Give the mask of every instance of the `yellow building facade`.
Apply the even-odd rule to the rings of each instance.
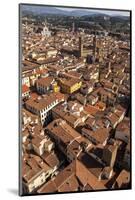
[[[61,91],[65,93],[71,94],[81,88],[82,84],[82,81],[78,80],[70,79],[72,80],[63,80],[65,81],[61,80],[60,80],[59,84],[60,84]]]

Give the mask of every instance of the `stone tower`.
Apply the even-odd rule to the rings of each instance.
[[[72,32],[74,35],[75,29],[75,23],[73,21],[72,26]]]
[[[93,49],[94,57],[96,58],[97,45],[97,43],[96,32],[93,38]]]
[[[83,55],[83,40],[81,35],[79,38],[79,57],[82,57]]]
[[[103,151],[103,160],[106,164],[108,166],[113,167],[114,166],[117,154],[118,145],[116,144],[112,144],[114,145],[106,145]]]

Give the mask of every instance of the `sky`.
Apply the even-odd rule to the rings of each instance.
[[[126,16],[130,16],[130,12],[126,11],[119,11],[105,10],[91,9],[87,9],[85,10],[92,11],[96,11],[97,12],[106,14],[111,15],[119,15]],[[79,10],[82,8],[77,9],[71,8],[60,8],[59,6],[59,9],[68,11]]]

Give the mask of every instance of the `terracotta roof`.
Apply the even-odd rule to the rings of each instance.
[[[47,171],[50,169],[48,165],[43,162],[40,162],[41,158],[37,156],[32,156],[34,157],[30,157],[25,161],[23,161],[22,166],[22,176],[24,181],[28,183],[29,182],[30,182],[39,176],[42,172]]]
[[[81,142],[85,142],[86,144],[90,144],[89,140],[88,139],[84,137],[69,125],[63,120],[62,119],[58,119],[56,120],[55,120],[49,124],[46,128],[48,131],[49,129],[50,134],[54,136],[52,137],[58,138],[67,145],[72,141],[76,141],[77,143],[81,144]]]
[[[89,113],[89,114],[94,115],[98,112],[98,110],[95,106],[87,105],[85,107],[84,105],[84,110]]]
[[[96,176],[98,179],[102,171],[104,166],[100,163],[88,153],[86,153],[82,152],[79,157],[79,159],[84,166],[95,176]]]
[[[129,118],[125,118],[124,120],[123,118],[123,121],[119,123],[117,127],[116,126],[116,131],[122,131],[122,132],[130,135],[130,119]]]
[[[107,117],[106,115],[107,118],[111,123],[113,125],[118,122],[119,118],[115,113],[110,113]]]
[[[56,178],[54,180],[55,184],[57,187],[58,188],[65,182],[73,175],[75,174],[75,165],[73,161],[71,164],[67,166],[64,170],[60,172]]]
[[[33,137],[31,141],[32,143],[32,145],[36,146],[38,149],[39,147],[41,144],[41,143],[45,138],[45,137],[41,135],[37,135]]]
[[[99,181],[98,181],[97,177],[88,170],[81,162],[77,160],[76,163],[76,175],[79,179],[83,185],[89,184],[92,189],[95,190],[102,190],[107,188],[101,183],[103,182]]]
[[[75,156],[73,157],[77,157],[80,152],[81,154],[82,148],[81,150],[80,145],[77,141],[73,141],[72,143],[67,146],[67,152],[71,151],[70,152]]]
[[[22,93],[24,93],[30,91],[29,87],[26,85],[22,85]]]
[[[46,95],[43,97],[40,98],[42,99],[35,99],[31,98],[25,102],[26,104],[26,106],[34,107],[36,109],[40,111],[41,110],[52,104],[52,103],[57,101],[59,102],[64,100],[64,96],[56,93],[51,93],[50,95]]]
[[[58,158],[56,154],[51,152],[52,153],[46,152],[41,156],[44,161],[52,168],[54,168],[54,167],[59,165],[60,163]]]
[[[101,143],[101,144],[105,142],[105,141],[109,136],[109,130],[106,128],[100,128],[94,131],[88,130],[90,129],[83,128],[82,131],[83,132],[87,134],[91,137],[96,140],[97,143]]]
[[[25,72],[26,71],[35,69],[39,67],[39,65],[33,62],[26,60],[25,59],[22,63],[23,67],[22,68],[22,72]]]
[[[52,62],[56,62],[60,59],[57,57],[55,58],[48,58],[44,60],[41,60],[35,61],[35,63],[40,65],[45,64],[54,63]]]
[[[70,87],[76,84],[76,83],[80,83],[81,81],[81,80],[73,78],[69,78],[71,79],[60,79],[60,81],[61,83]]]
[[[31,98],[36,99],[40,96],[35,92],[32,92],[31,94]]]
[[[50,77],[41,78],[36,81],[36,82],[37,85],[41,85],[45,87],[50,86],[52,83],[54,79],[55,78],[48,76]]]
[[[38,193],[52,193],[57,191],[57,188],[54,182],[55,181],[49,181],[41,187],[37,192]]]
[[[65,192],[78,191],[79,184],[77,179],[75,175],[71,175],[73,176],[69,176],[71,177],[63,183],[62,186],[61,185],[59,189],[58,187],[58,192]]]
[[[106,106],[106,104],[104,102],[100,101],[99,101],[95,104],[95,108],[96,107],[100,110],[104,110]]]
[[[127,170],[122,170],[118,177],[117,176],[116,182],[118,186],[118,188],[122,188],[123,186],[123,184],[128,184],[130,181],[130,172],[126,171]]]
[[[67,192],[78,191],[78,186],[84,186],[84,190],[86,185],[90,186],[86,189],[90,188],[90,190],[101,190],[106,189],[106,188],[101,181],[98,181],[97,177],[88,170],[80,161],[76,160],[75,160],[70,164],[62,171],[57,175],[55,179],[51,180],[43,186],[42,187],[42,188],[38,190],[38,193],[42,193],[43,192],[47,193],[50,192],[54,192],[58,191],[59,192]]]

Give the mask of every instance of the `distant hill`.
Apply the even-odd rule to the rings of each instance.
[[[69,11],[60,9],[55,7],[41,6],[23,6],[23,14],[30,13],[28,12],[35,14],[42,15],[46,15],[50,14],[59,15],[74,16],[78,16],[80,17],[86,15],[93,15],[98,14],[98,12],[90,11],[89,11],[85,9],[84,10],[80,9]]]
[[[86,17],[90,16],[97,17],[103,16],[101,17],[107,16],[105,17],[109,16],[107,17],[111,16],[103,13],[102,13],[93,10],[93,11],[86,9],[78,9],[72,10],[70,11],[61,9],[56,7],[44,6],[35,6],[31,5],[29,6],[23,5],[22,8],[23,8],[22,10],[22,14],[24,15],[28,14],[41,15],[56,15],[73,16],[77,17],[88,16]],[[129,17],[123,16],[119,15],[121,16],[115,16],[120,18],[122,19],[126,19]]]
[[[83,10],[76,10],[70,11],[70,15],[73,16],[78,16],[79,17],[84,16],[88,16],[89,15],[90,16],[99,14],[101,14],[95,11],[89,11],[85,9]]]
[[[50,14],[59,15],[68,15],[68,12],[66,11],[61,10],[54,7],[42,6],[23,6],[22,12],[23,11],[22,13],[25,14],[29,12],[34,14],[37,15],[46,15]]]

